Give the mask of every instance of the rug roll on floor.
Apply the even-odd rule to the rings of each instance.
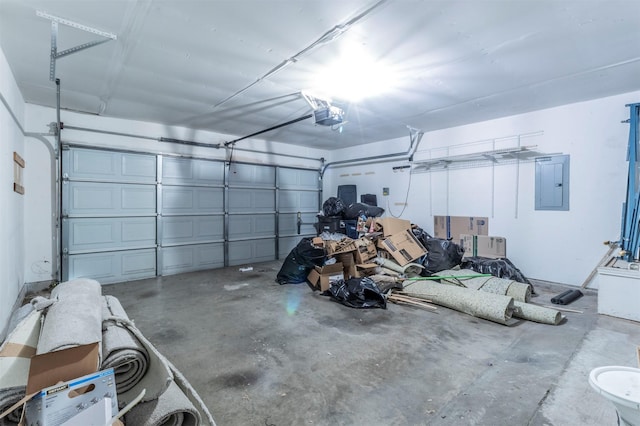
[[[97,281],[89,279],[75,279],[57,285],[52,291],[50,299],[55,301],[46,311],[40,337],[37,348],[37,355],[63,349],[102,341],[102,315],[101,286]]]
[[[530,285],[512,280],[492,276],[490,277],[456,278],[447,278],[440,280],[443,282],[460,286],[460,284],[470,289],[497,294],[505,295],[511,297],[516,301],[529,302],[532,291]],[[460,275],[465,276],[477,274],[475,271],[468,269],[462,269],[460,270],[447,270],[439,272],[438,275],[447,276],[455,276]]]
[[[148,371],[149,363],[149,357],[147,351],[137,338],[121,323],[111,318],[119,317],[128,319],[119,302],[117,303],[112,299],[110,304],[107,299],[103,297],[103,319],[102,328],[103,356],[102,369],[114,368],[116,387],[118,394],[129,391],[137,384]]]
[[[32,311],[14,327],[0,347],[0,413],[3,413],[25,396],[31,357],[35,354],[39,336],[41,312]],[[17,425],[21,417],[22,406],[7,414],[4,418],[0,419],[0,426]]]
[[[177,384],[172,381],[167,390],[156,399],[146,402],[142,402],[134,406],[125,416],[125,423],[128,425],[143,426],[198,426],[201,422],[201,415]]]
[[[415,297],[429,300],[434,304],[444,306],[476,317],[485,319],[505,325],[509,325],[513,323],[512,314],[514,307],[514,303],[513,298],[502,295],[478,291],[472,291],[468,289],[444,284],[426,281],[405,281],[403,291],[409,295]]]
[[[114,368],[115,374],[119,405],[125,405],[135,399],[142,389],[147,389],[142,402],[154,400],[166,390],[173,379],[173,375],[164,357],[142,334],[128,317],[123,307],[117,298],[108,295],[103,297],[102,305],[103,313],[103,360],[102,368]]]
[[[515,309],[513,313],[514,317],[520,318],[540,323],[554,325],[558,325],[564,317],[559,311],[541,306],[515,301],[514,303]]]

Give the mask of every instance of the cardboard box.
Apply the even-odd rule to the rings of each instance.
[[[356,276],[356,266],[355,268],[356,263],[354,257],[354,252],[349,252],[345,253],[342,253],[335,255],[336,261],[342,263],[343,267],[343,272],[345,280]]]
[[[114,370],[111,368],[50,386],[43,389],[32,398],[26,405],[26,412],[27,426],[57,426],[63,424],[80,424],[74,417],[105,399],[109,400],[108,418],[102,419],[98,422],[84,423],[84,425],[93,424],[103,424],[118,412],[116,388]]]
[[[405,230],[411,230],[411,222],[407,220],[400,219],[391,217],[386,217],[384,218],[377,218],[376,223],[382,228],[382,232],[384,237],[388,237],[399,233]],[[380,231],[380,229],[376,229],[376,231]]]
[[[356,250],[356,246],[354,240],[348,238],[344,238],[339,241],[331,240],[325,241],[325,247],[328,255],[332,255],[354,251]]]
[[[435,238],[459,240],[463,234],[470,235],[488,235],[488,217],[437,216],[434,216],[434,234]]]
[[[477,256],[491,258],[506,258],[506,238],[503,237],[493,236],[475,235],[461,234],[461,243],[465,250],[464,257]]]
[[[322,291],[327,291],[332,283],[339,280],[344,279],[344,271],[342,263],[338,262],[334,264],[322,266],[316,266],[308,275],[307,279],[314,287],[318,288]]]
[[[320,248],[324,248],[325,244],[324,245],[324,240],[320,237],[314,237],[312,240],[312,245],[315,247]]]
[[[73,407],[72,417],[78,413],[76,406],[80,400],[76,398],[57,398],[57,402],[53,405],[49,404],[48,395],[63,394],[62,390],[67,389],[70,383],[75,383],[79,377],[82,378],[88,375],[102,374],[97,372],[99,367],[99,343],[94,343],[33,356],[31,359],[25,395],[34,397],[26,402],[24,411],[27,425],[46,425],[59,424],[63,422],[62,417],[68,407]],[[117,400],[114,380],[113,385],[113,398],[112,405],[115,410],[112,415],[118,413]],[[80,388],[86,387],[89,383],[84,381]],[[50,419],[54,417],[58,419],[54,422]],[[93,391],[89,400],[94,398]],[[47,401],[43,408],[42,401]]]
[[[426,254],[426,250],[413,234],[410,230],[405,230],[386,239],[381,243],[385,249],[401,267],[413,261]]]
[[[377,269],[379,265],[378,265],[374,263],[368,263],[364,264],[356,264],[356,277],[363,277],[370,276],[376,274]]]
[[[354,242],[357,248],[355,252],[355,257],[356,263],[360,264],[364,264],[369,262],[373,258],[377,257],[377,253],[376,246],[373,242],[367,238],[360,238]]]

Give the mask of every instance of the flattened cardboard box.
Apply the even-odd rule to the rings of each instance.
[[[329,289],[331,283],[340,279],[344,279],[344,271],[342,263],[338,262],[337,263],[320,267],[321,266],[316,266],[308,275],[307,279],[314,287],[318,288],[323,292]]]
[[[382,243],[386,251],[390,253],[394,260],[401,266],[403,266],[413,261],[426,254],[426,250],[409,229],[385,239]]]
[[[400,219],[391,217],[386,217],[384,218],[377,218],[376,223],[382,227],[383,236],[388,237],[401,232],[405,230],[411,230],[411,222],[407,220]]]

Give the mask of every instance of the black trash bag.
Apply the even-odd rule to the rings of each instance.
[[[345,219],[350,220],[357,219],[362,216],[371,217],[378,217],[383,215],[385,211],[383,208],[377,206],[373,206],[363,203],[351,203],[345,210],[343,214]]]
[[[325,259],[325,253],[324,248],[315,247],[312,243],[312,238],[306,237],[301,240],[298,244],[289,254],[286,258],[280,270],[277,275],[276,280],[279,284],[297,284],[305,282],[309,271],[315,266],[319,266],[323,264]]]
[[[426,241],[425,247],[427,250],[427,255],[423,262],[424,270],[422,271],[422,275],[429,276],[441,271],[450,269],[460,264],[464,253],[464,248],[458,244],[446,239],[435,238],[431,238]]]
[[[508,279],[531,285],[532,294],[535,294],[532,284],[513,263],[506,258],[496,259],[476,256],[465,258],[461,265],[461,269],[471,269],[479,273],[490,274],[497,277]]]
[[[352,278],[345,281],[341,280],[331,284],[330,288],[323,294],[331,296],[330,297],[335,301],[349,307],[365,309],[372,308],[379,308],[386,309],[386,300],[374,281],[367,277],[360,278]]]
[[[416,227],[412,228],[412,232],[422,245],[426,248],[428,240],[433,238],[432,236],[421,228],[416,226]]]
[[[324,216],[342,216],[343,212],[345,211],[346,207],[344,203],[340,198],[334,197],[330,197],[324,201],[322,208]]]

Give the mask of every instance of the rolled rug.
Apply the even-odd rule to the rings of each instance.
[[[135,405],[129,412],[125,414],[125,424],[139,426],[198,426],[201,422],[201,415],[177,384],[172,380],[167,390],[156,399]]]
[[[516,301],[529,302],[532,293],[532,289],[531,285],[508,279],[490,276],[491,277],[472,277],[476,272],[472,270],[464,269],[459,270],[447,270],[439,272],[438,275],[453,277],[451,278],[444,278],[440,281],[450,284],[461,285],[467,288],[480,291],[504,295],[511,297]],[[452,278],[458,275],[466,277],[466,278]]]
[[[128,320],[128,317],[115,297],[108,299],[104,297],[102,305],[103,312],[102,335],[102,348],[103,354],[102,369],[114,368],[116,387],[118,394],[129,391],[142,379],[149,369],[149,356],[147,351],[137,338],[120,322],[114,319],[109,320],[108,318],[123,318]]]
[[[512,314],[514,307],[514,303],[513,298],[502,295],[472,290],[465,288],[450,285],[427,281],[405,281],[403,291],[410,296],[431,300],[431,303],[447,307],[476,317],[485,319],[505,325],[510,325],[516,322],[512,318]]]
[[[134,400],[143,388],[147,390],[141,402],[151,401],[159,397],[168,387],[173,379],[173,375],[164,357],[144,336],[128,317],[118,299],[112,296],[104,296],[104,315],[111,313],[115,315],[103,319],[107,332],[114,336],[107,336],[108,348],[113,352],[103,352],[104,360],[108,359],[110,364],[116,370],[116,383],[120,380],[126,384],[126,390],[122,390],[117,386],[118,399],[119,405],[123,406]]]
[[[17,425],[21,417],[22,406],[9,413],[4,414],[9,408],[25,396],[31,357],[35,355],[40,329],[41,312],[31,311],[25,318],[21,320],[9,334],[0,347],[0,413],[6,416],[0,419],[0,426]]]
[[[98,342],[101,346],[102,336],[101,286],[97,281],[89,279],[75,279],[56,285],[51,294],[51,299],[56,300],[53,304],[46,309],[45,317],[37,347],[37,355],[67,348]]]

